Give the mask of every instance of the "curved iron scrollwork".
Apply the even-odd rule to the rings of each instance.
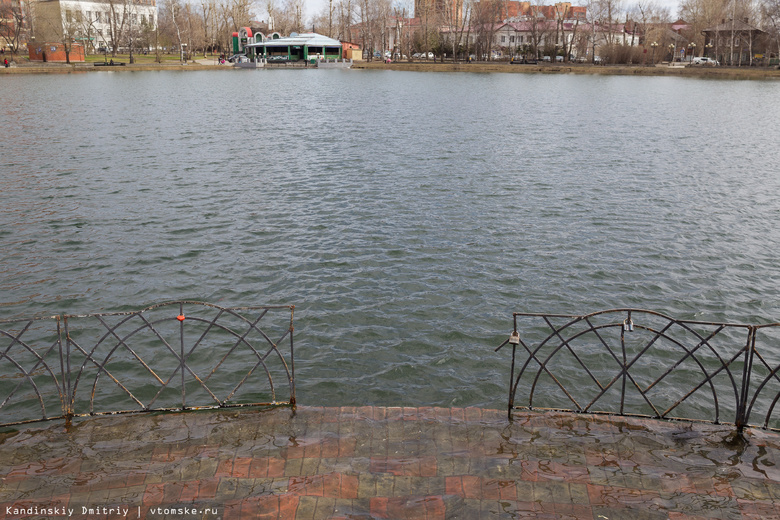
[[[202,302],[181,301],[158,304],[139,311],[82,315],[67,315],[38,320],[0,321],[0,361],[0,423],[7,425],[74,416],[217,407],[272,405],[295,405],[293,322],[294,306],[274,306],[227,308]]]
[[[62,375],[63,358],[62,353],[60,318],[54,317],[0,322],[0,412],[5,416],[12,414],[17,417],[32,417],[32,410],[38,411],[37,420],[61,417],[65,412],[64,405],[67,393],[65,379]],[[18,422],[30,422],[29,418]]]
[[[752,325],[680,320],[652,311],[637,309],[613,309],[580,316],[531,313],[514,313],[514,328],[510,336],[496,350],[510,343],[512,350],[508,411],[510,418],[514,408],[541,409],[561,409],[570,411],[709,421],[715,423],[732,420],[740,430],[747,424],[751,414],[764,415],[762,427],[777,427],[780,423],[772,423],[772,416],[780,397],[780,343],[767,345],[759,351],[756,347],[757,333],[777,332],[780,324]]]

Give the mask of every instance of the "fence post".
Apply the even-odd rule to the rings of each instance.
[[[60,352],[60,359],[63,384],[63,397],[65,400],[63,410],[67,424],[69,425],[71,420],[75,413],[75,398],[71,380],[70,352],[71,354],[68,320],[67,314],[63,316],[57,315],[56,318],[57,324],[58,344]],[[63,349],[64,351],[64,361],[63,358]]]
[[[747,404],[749,396],[751,373],[752,375],[752,366],[755,348],[756,327],[752,325],[748,327],[748,336],[745,347],[745,359],[744,363],[741,390],[737,407],[737,415],[735,422],[738,434],[742,433],[748,421],[747,412]]]
[[[514,378],[514,374],[516,359],[516,354],[517,348],[520,342],[519,332],[517,330],[517,315],[513,314],[513,330],[507,342],[512,345],[512,359],[510,371],[509,386],[508,415],[508,418],[511,422],[512,416],[512,412],[514,405],[514,395],[515,391]]]
[[[294,314],[295,304],[290,307],[290,323],[289,327],[290,339],[290,359],[291,363],[290,382],[290,403],[294,410],[296,407],[295,384],[295,374],[294,351]]]

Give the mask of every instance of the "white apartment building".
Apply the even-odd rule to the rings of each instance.
[[[35,5],[35,18],[34,35],[37,42],[62,42],[68,40],[72,42],[81,43],[90,51],[94,52],[103,49],[125,49],[132,45],[136,49],[148,46],[148,42],[144,43],[144,36],[154,32],[157,21],[157,11],[156,0],[36,0]]]

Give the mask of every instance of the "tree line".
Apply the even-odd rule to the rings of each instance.
[[[400,56],[412,56],[415,52],[453,59],[489,58],[498,50],[507,55],[563,55],[566,60],[575,55],[594,55],[597,44],[612,61],[647,60],[651,45],[653,58],[667,58],[669,43],[676,37],[669,27],[674,18],[681,18],[689,24],[679,35],[700,54],[704,54],[706,43],[702,31],[728,20],[743,20],[763,30],[773,52],[780,53],[780,0],[683,0],[677,13],[672,13],[656,0],[641,0],[631,3],[621,0],[583,0],[584,17],[572,16],[566,3],[546,6],[539,2],[530,2],[530,11],[513,20],[510,16],[510,2],[506,0],[416,0],[416,6],[409,0],[326,0],[312,17],[307,14],[306,0],[160,0],[156,5],[156,17],[139,15],[153,0],[106,0],[88,3],[90,11],[64,16],[61,38],[67,41],[106,41],[104,52],[182,52],[182,57],[231,52],[232,34],[242,27],[251,27],[257,18],[264,18],[261,29],[287,35],[293,32],[314,31],[339,40],[360,43],[369,55],[390,53]],[[3,1],[0,16],[0,39],[13,50],[48,23],[42,7],[49,2]],[[497,41],[497,32],[505,20],[525,22],[525,41]]]

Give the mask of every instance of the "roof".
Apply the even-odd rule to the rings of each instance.
[[[703,33],[710,32],[734,31],[747,32],[764,32],[761,30],[743,21],[737,20],[730,20],[716,26],[705,29],[702,31]]]
[[[341,41],[315,33],[302,33],[298,34],[294,33],[290,36],[277,39],[270,39],[263,42],[248,44],[245,47],[284,47],[292,45],[322,47],[341,47]]]

